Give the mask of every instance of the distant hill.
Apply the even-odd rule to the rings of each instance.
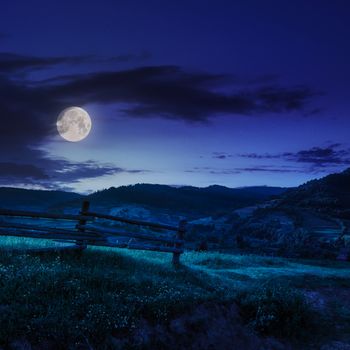
[[[282,204],[295,205],[303,207],[308,207],[318,209],[324,209],[340,211],[350,210],[350,167],[348,169],[340,173],[332,174],[318,180],[312,180],[296,188],[287,191],[283,196]]]
[[[229,188],[222,186],[215,185],[204,188],[199,188],[190,186],[176,187],[166,185],[138,184],[137,185],[123,186],[117,188],[113,187],[106,190],[95,192],[87,197],[93,205],[114,206],[118,206],[124,204],[134,204],[156,208],[165,209],[178,212],[213,213],[221,211],[225,211],[262,202],[274,196],[284,193],[287,189],[276,187],[268,187],[262,186],[258,187],[236,188]]]
[[[213,214],[220,212],[225,212],[242,207],[256,204],[267,200],[274,196],[278,196],[285,192],[286,188],[261,186],[241,188],[228,188],[223,186],[215,185],[204,188],[199,188],[190,186],[176,187],[165,185],[143,184],[123,186],[117,188],[113,187],[85,196],[76,193],[60,191],[30,190],[6,187],[0,187],[0,208],[41,209],[49,209],[79,208],[83,199],[89,200],[92,206],[113,207],[127,205],[135,205],[142,206],[154,209],[159,209],[176,213]]]
[[[0,208],[22,208],[20,209],[41,208],[39,209],[46,208],[56,205],[60,203],[75,200],[79,200],[84,197],[84,196],[71,192],[57,191],[35,190],[21,189],[17,188],[5,187],[0,187]]]

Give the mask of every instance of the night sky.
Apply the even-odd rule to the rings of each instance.
[[[350,4],[347,0],[203,1],[117,1],[71,1],[1,0],[0,10],[0,185],[31,188],[60,189],[87,192],[120,185],[140,183],[205,186],[217,184],[233,187],[257,185],[292,186],[350,167]],[[87,138],[77,143],[67,142],[57,134],[56,121],[60,111],[71,106],[80,106],[90,113],[93,128]]]

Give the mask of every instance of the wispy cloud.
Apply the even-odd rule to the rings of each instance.
[[[112,164],[96,162],[91,160],[83,162],[74,162],[59,158],[51,158],[44,152],[40,151],[36,151],[32,161],[36,164],[8,162],[0,162],[0,185],[22,185],[35,184],[43,188],[57,189],[70,187],[75,184],[86,179],[92,179],[107,175],[117,175],[123,173],[127,173],[131,174],[149,172],[149,170],[141,169],[128,169],[116,166]]]
[[[250,88],[228,86],[228,76],[184,71],[181,67],[173,66],[156,66],[152,67],[145,67],[124,71],[94,73],[82,76],[65,77],[64,82],[59,85],[51,87],[50,92],[56,99],[66,99],[81,103],[91,102],[102,103],[126,103],[130,107],[124,108],[124,113],[130,117],[158,117],[172,119],[178,119],[190,122],[205,122],[218,115],[244,115],[289,112],[297,110],[304,110],[310,100],[316,93],[304,86],[285,87],[277,86],[266,86]],[[218,92],[225,85],[227,92]]]
[[[256,153],[251,153],[241,154],[238,156],[245,158],[259,160],[263,160],[280,159],[289,162],[300,163],[305,164],[310,166],[310,170],[313,171],[321,170],[326,167],[333,166],[343,166],[350,165],[350,149],[339,143],[334,143],[324,147],[320,147],[316,146],[309,149],[302,150],[295,152],[286,152],[273,154],[269,153],[264,153],[260,154]]]
[[[8,52],[0,52],[0,73],[7,74],[30,72],[45,69],[59,65],[73,65],[82,64],[99,63],[103,64],[116,62],[117,63],[137,62],[139,63],[148,60],[151,56],[150,52],[145,50],[138,53],[127,53],[109,57],[100,57],[95,55],[69,56],[43,57],[22,55]],[[1,32],[0,34],[0,40],[2,37]]]
[[[0,52],[0,73],[7,74],[13,73],[28,72],[36,70],[48,68],[56,65],[65,64],[77,64],[86,62],[90,60],[92,56],[80,56],[72,57],[74,56],[62,57],[41,57],[21,55],[12,53],[4,52]]]
[[[267,113],[287,113],[293,111],[302,111],[306,109],[310,100],[315,96],[315,92],[304,86],[285,87],[281,86],[271,86],[271,79],[263,79],[252,84],[248,82],[244,85],[231,75],[189,71],[177,66],[146,66],[126,70],[93,72],[86,74],[58,77],[45,81],[31,81],[26,73],[49,68],[64,64],[69,65],[96,62],[101,59],[95,56],[61,57],[40,57],[28,56],[11,53],[0,53],[0,113],[1,123],[0,158],[3,168],[7,167],[7,172],[2,173],[2,183],[24,179],[38,179],[42,176],[47,176],[52,181],[73,182],[83,178],[101,176],[124,171],[131,172],[147,170],[123,169],[105,164],[91,163],[73,163],[51,158],[47,155],[34,150],[47,143],[48,138],[56,132],[54,127],[57,115],[68,105],[84,105],[88,103],[121,103],[125,106],[124,113],[130,118],[148,118],[153,117],[182,120],[193,125],[214,120],[217,115],[228,115],[234,118],[237,115],[263,115]],[[149,57],[149,52],[142,52],[136,55],[132,54],[121,55],[101,60],[121,62],[132,60],[141,62]],[[71,169],[65,173],[55,171],[64,167]],[[229,155],[217,154],[216,158],[223,159]]]
[[[213,175],[234,175],[248,173],[260,173],[258,172],[265,173],[305,173],[305,170],[303,168],[290,166],[261,165],[261,166],[234,167],[230,168],[201,167],[195,167],[191,169],[186,170],[186,172],[193,173],[205,173]]]
[[[212,154],[212,158],[217,159],[221,159],[221,160],[234,157],[234,155],[226,152],[213,152]]]
[[[350,148],[343,144],[339,143],[330,143],[325,146],[317,146],[294,152],[266,153],[250,153],[236,154],[228,152],[222,152],[216,151],[211,154],[211,159],[217,159],[225,168],[219,167],[198,167],[188,170],[188,172],[198,172],[214,174],[228,175],[246,173],[306,173],[315,174],[341,170],[342,168],[350,166]],[[233,158],[244,158],[255,163],[242,167],[226,167],[231,163]]]

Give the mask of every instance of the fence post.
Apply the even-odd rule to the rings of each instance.
[[[181,220],[179,223],[178,229],[176,237],[178,239],[183,240],[184,238],[186,226],[186,222],[185,220]],[[174,266],[179,266],[180,264],[180,253],[174,252],[172,262]],[[183,248],[183,243],[176,243],[174,247],[180,249]]]
[[[81,209],[79,214],[81,215],[85,215],[88,212],[90,204],[89,201],[83,201]],[[82,248],[80,249],[85,249],[86,247],[86,242],[85,242],[82,240],[78,240],[77,239],[76,244]],[[79,226],[83,226],[86,224],[86,220],[82,219],[78,221]],[[82,227],[81,227],[77,230],[82,233],[86,230]]]

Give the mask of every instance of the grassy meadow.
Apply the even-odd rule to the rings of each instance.
[[[106,248],[90,248],[80,253],[48,253],[44,255],[12,253],[10,248],[49,246],[55,243],[41,240],[1,237],[0,245],[0,345],[5,346],[14,339],[24,338],[37,344],[47,339],[57,341],[63,348],[87,338],[92,345],[102,344],[108,336],[122,332],[129,333],[137,326],[140,317],[154,322],[166,322],[175,316],[197,305],[213,301],[223,304],[235,302],[240,306],[242,317],[247,326],[264,336],[273,336],[301,344],[308,344],[306,348],[316,347],[328,339],[350,339],[350,302],[349,297],[350,277],[350,262],[299,260],[251,255],[187,252],[181,256],[182,266],[175,269],[171,264],[171,254]]]

